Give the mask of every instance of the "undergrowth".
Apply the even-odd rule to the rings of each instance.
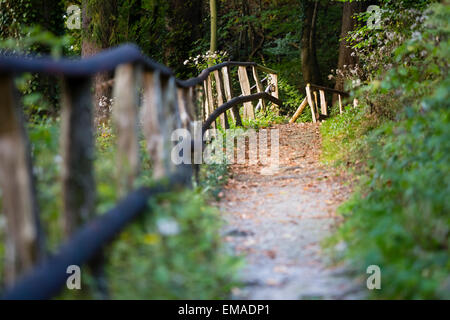
[[[357,191],[350,200],[339,208],[344,222],[328,244],[337,245],[346,250],[336,250],[337,258],[348,261],[361,276],[369,265],[378,265],[381,270],[381,289],[371,291],[372,298],[409,299],[450,299],[450,203],[447,198],[450,191],[450,79],[448,74],[449,38],[449,6],[442,4],[434,4],[428,10],[414,11],[418,21],[423,22],[413,34],[406,34],[392,49],[392,55],[386,57],[392,63],[392,67],[382,72],[377,68],[384,67],[368,57],[366,65],[372,67],[373,78],[355,92],[361,99],[361,106],[356,109],[347,108],[345,115],[333,117],[322,125],[324,160],[350,168],[358,168],[352,172],[361,177]],[[391,20],[396,27],[401,16]],[[391,32],[389,25],[379,33]]]

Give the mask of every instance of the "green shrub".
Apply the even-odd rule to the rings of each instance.
[[[406,38],[393,49],[391,60],[393,67],[381,74],[376,68],[372,69],[374,78],[358,91],[364,98],[362,108],[331,119],[322,127],[325,159],[346,161],[350,158],[363,163],[365,175],[354,197],[339,209],[346,220],[333,238],[332,243],[345,242],[347,249],[341,258],[349,259],[362,275],[369,264],[380,266],[382,274],[382,289],[372,291],[374,298],[417,299],[450,299],[450,203],[447,198],[450,191],[450,113],[449,103],[450,95],[450,79],[448,72],[450,7],[443,5],[433,5],[426,13],[424,23],[418,34]],[[394,120],[384,116],[373,107],[379,98],[397,104]]]
[[[240,261],[224,251],[221,244],[220,232],[221,220],[218,211],[205,202],[211,195],[216,196],[226,179],[227,165],[203,167],[202,185],[194,189],[178,190],[161,196],[149,202],[150,210],[140,219],[127,228],[106,251],[106,259],[107,283],[110,290],[111,298],[121,298],[160,299],[164,298],[189,299],[210,299],[227,298],[231,287],[238,285],[233,277]],[[57,119],[28,123],[33,160],[33,170],[37,179],[37,191],[42,223],[46,237],[47,250],[54,253],[64,240],[61,223],[62,206],[60,177],[62,160],[59,154],[59,145],[60,123]],[[96,140],[96,157],[94,163],[95,177],[97,185],[96,213],[101,214],[115,206],[118,200],[115,175],[116,169],[116,136],[108,124],[98,129]],[[64,291],[60,298],[99,298],[92,275],[87,267],[83,267],[83,288],[82,292]],[[151,162],[146,151],[145,141],[141,140],[141,171],[135,187],[153,184]],[[176,225],[177,233],[172,235],[165,234],[163,223]],[[4,241],[0,241],[0,271],[3,272],[4,256]],[[4,235],[4,222],[0,226],[0,238]],[[222,175],[223,179],[218,179],[218,175]]]

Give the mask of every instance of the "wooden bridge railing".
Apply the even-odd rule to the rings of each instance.
[[[174,144],[171,140],[171,133],[178,128],[192,129],[193,120],[203,120],[203,131],[207,130],[219,117],[223,127],[228,127],[227,110],[237,126],[242,124],[238,105],[244,103],[244,118],[254,118],[254,100],[265,106],[265,100],[280,105],[276,72],[251,62],[226,62],[206,69],[198,77],[187,80],[176,79],[170,69],[144,56],[135,45],[124,45],[85,59],[79,60],[42,58],[26,56],[0,55],[0,174],[0,182],[3,210],[6,216],[6,283],[9,289],[4,298],[48,299],[57,293],[65,282],[67,265],[80,265],[92,261],[111,240],[131,221],[145,209],[148,197],[176,186],[188,186],[192,178],[192,166],[187,164],[175,165],[170,158]],[[55,256],[49,258],[45,252],[44,237],[40,223],[30,149],[17,92],[14,86],[14,77],[23,72],[41,73],[58,77],[62,82],[61,132],[63,221],[67,242]],[[91,79],[97,73],[114,70],[116,74],[113,83],[113,121],[117,135],[117,179],[119,196],[124,199],[113,210],[95,219],[96,188],[93,169],[94,149],[93,104]],[[169,184],[132,191],[134,182],[139,172],[138,131],[140,127],[147,143],[147,148],[153,162],[154,179],[168,178]],[[238,74],[242,95],[234,96],[230,67],[238,67]],[[257,71],[268,73],[268,89],[264,90]],[[247,68],[251,68],[255,84],[251,88]]]
[[[326,99],[325,92],[333,93],[338,95],[338,99],[340,114],[344,113],[343,112],[342,97],[348,97],[349,93],[342,91],[312,84],[307,84],[305,89],[306,93],[306,96],[293,116],[289,122],[294,123],[305,109],[308,104],[311,110],[312,120],[315,124],[322,116],[328,116],[328,112],[327,103]],[[319,112],[319,108],[318,97],[320,100],[320,114]]]

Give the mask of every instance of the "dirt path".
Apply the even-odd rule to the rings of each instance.
[[[275,175],[261,175],[262,165],[232,165],[232,177],[225,188],[223,199],[219,204],[227,224],[224,230],[225,239],[237,254],[244,254],[246,258],[246,265],[240,276],[245,284],[244,288],[233,291],[234,298],[245,299],[343,299],[362,298],[361,286],[350,280],[342,268],[330,268],[320,246],[320,241],[330,235],[336,222],[335,213],[336,207],[349,195],[349,189],[332,170],[321,165],[319,161],[321,140],[318,124],[294,124],[277,126],[280,131],[280,169]]]

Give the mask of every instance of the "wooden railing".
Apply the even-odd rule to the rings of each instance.
[[[305,89],[306,93],[306,96],[293,116],[289,122],[294,123],[305,109],[308,104],[311,110],[312,120],[315,124],[320,119],[328,116],[328,109],[326,97],[324,92],[327,92],[338,95],[338,101],[340,113],[341,115],[343,112],[342,97],[348,97],[349,93],[342,91],[312,84],[307,84]],[[319,111],[319,105],[318,101],[320,98],[320,114]]]
[[[202,120],[204,132],[220,118],[220,123],[225,129],[232,120],[237,126],[242,124],[239,109],[239,104],[244,104],[243,118],[254,118],[253,102],[257,101],[264,108],[267,100],[279,106],[277,72],[250,62],[226,62],[206,69],[198,77],[187,80],[176,79],[170,69],[144,56],[135,45],[124,45],[89,58],[80,60],[40,58],[27,56],[0,55],[0,174],[0,187],[2,191],[2,202],[7,224],[6,231],[6,282],[9,289],[4,298],[47,299],[56,294],[65,282],[67,265],[83,265],[97,259],[102,250],[127,224],[144,211],[149,197],[177,186],[189,186],[192,179],[192,165],[175,165],[170,158],[172,148],[171,133],[178,128],[193,129],[194,120]],[[45,239],[40,223],[30,149],[17,92],[14,86],[14,77],[23,72],[42,73],[59,77],[62,82],[61,132],[63,219],[67,242],[55,256],[48,258],[45,249]],[[113,86],[113,121],[117,135],[117,180],[119,196],[123,199],[114,209],[95,219],[96,187],[93,170],[94,144],[92,78],[97,73],[115,70],[114,80],[110,82]],[[153,165],[153,179],[167,178],[170,183],[132,191],[134,182],[139,172],[138,131],[141,127]],[[238,74],[242,95],[234,96],[231,67],[238,67]],[[257,71],[267,73],[268,89],[264,90]],[[255,84],[251,88],[247,68],[251,68]],[[229,109],[231,118],[226,116]]]

